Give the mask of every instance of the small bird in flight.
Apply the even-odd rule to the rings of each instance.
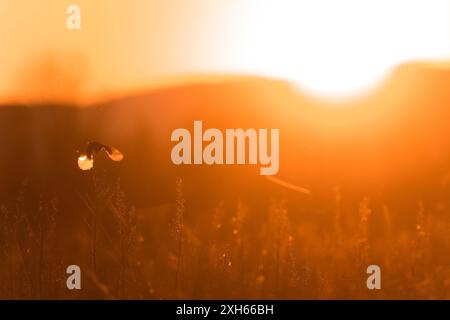
[[[89,170],[93,168],[94,162],[94,154],[104,150],[111,160],[118,162],[122,160],[124,156],[117,148],[94,141],[87,144],[85,152],[81,153],[78,158],[78,167],[82,170]]]

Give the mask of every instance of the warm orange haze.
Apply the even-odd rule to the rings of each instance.
[[[298,55],[298,71],[294,58],[309,40],[300,30],[308,25],[295,25],[295,11],[305,20],[307,13],[317,13],[320,8],[301,0],[298,8],[286,1],[261,7],[254,1],[165,1],[76,1],[81,11],[81,29],[67,30],[67,7],[71,1],[0,1],[0,27],[2,72],[0,78],[0,173],[0,299],[382,299],[450,299],[450,89],[450,55],[442,27],[446,27],[445,2],[437,0],[435,8],[422,1],[411,1],[409,15],[395,15],[407,6],[406,2],[388,12],[386,4],[366,7],[349,0],[333,8],[337,15],[353,7],[363,17],[368,13],[386,14],[386,25],[397,19],[412,28],[392,31],[404,47],[386,35],[385,47],[372,55],[361,50],[362,58],[348,66],[349,73],[336,76],[339,67],[326,63],[315,73],[303,66],[309,61],[316,68],[331,53]],[[232,128],[254,129],[255,136],[269,144],[257,157],[249,153],[239,161],[226,161],[226,132]],[[221,155],[195,150],[196,134],[215,129],[215,141],[223,135]],[[263,45],[258,29],[271,41],[290,29],[289,41],[277,41],[278,48],[292,48],[293,56],[280,49],[256,58]],[[82,273],[81,289],[68,289],[66,267],[78,265]],[[192,152],[173,155],[179,131],[192,138]],[[381,267],[381,289],[369,290],[367,268],[372,265]],[[423,12],[435,22],[415,30],[414,22]],[[320,25],[353,31],[330,16]],[[315,25],[313,34],[332,43],[329,32]],[[410,44],[408,31],[426,34],[417,36],[417,46]],[[347,54],[336,52],[346,66]],[[265,21],[281,22],[268,29]],[[362,26],[366,33],[379,28]],[[351,48],[351,38],[340,39]],[[269,176],[261,173],[272,165]],[[213,139],[202,141],[205,149]],[[364,20],[349,16],[354,23]],[[364,70],[367,60],[374,64]]]
[[[420,60],[445,60],[450,58],[450,3],[446,0],[399,0],[395,1],[381,0],[376,2],[352,0],[329,1],[325,0],[308,1],[208,0],[128,0],[111,1],[107,0],[78,0],[74,2],[66,0],[2,0],[0,4],[0,36],[3,46],[0,55],[2,70],[0,77],[0,102],[55,100],[85,104],[103,100],[172,81],[180,76],[190,77],[202,74],[247,74],[287,80],[297,83],[302,90],[323,96],[345,97],[366,93],[381,83],[393,68],[404,62]],[[80,7],[80,29],[67,30],[67,21],[70,17],[66,10],[74,3]]]

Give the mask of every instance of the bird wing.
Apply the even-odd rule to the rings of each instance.
[[[88,159],[90,158],[85,154],[81,154],[78,158],[78,165],[81,170],[86,171],[84,170],[89,170],[93,168],[93,162],[94,162],[93,158]]]
[[[108,147],[110,148],[105,149],[110,159],[114,161],[119,161],[123,160],[124,156],[117,148],[113,147]]]

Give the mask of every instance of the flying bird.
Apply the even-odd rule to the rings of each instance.
[[[94,155],[104,150],[110,159],[117,162],[123,160],[124,156],[117,148],[94,141],[95,142],[88,142],[85,152],[80,153],[78,159],[78,167],[82,170],[89,170],[93,168],[94,162]]]

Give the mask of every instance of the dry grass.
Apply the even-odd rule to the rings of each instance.
[[[0,297],[16,299],[74,298],[141,299],[170,298],[286,298],[292,299],[315,298],[375,298],[449,298],[450,286],[449,259],[446,254],[450,248],[450,225],[447,220],[449,204],[443,199],[439,205],[417,200],[415,212],[411,212],[412,224],[404,223],[396,211],[386,204],[364,197],[356,203],[345,203],[346,195],[339,188],[331,189],[328,209],[323,209],[320,219],[293,219],[298,213],[290,211],[289,200],[281,196],[270,199],[266,208],[257,210],[242,199],[229,203],[220,201],[213,207],[194,212],[185,196],[183,179],[179,178],[174,183],[174,201],[172,205],[137,210],[128,203],[119,179],[110,181],[97,171],[90,179],[90,186],[78,194],[83,209],[69,224],[61,218],[62,207],[54,193],[42,194],[36,199],[24,182],[18,197],[0,206]],[[70,292],[65,287],[65,267],[74,263],[82,266],[82,291]],[[366,287],[366,269],[371,263],[382,267],[382,291],[369,291]]]

